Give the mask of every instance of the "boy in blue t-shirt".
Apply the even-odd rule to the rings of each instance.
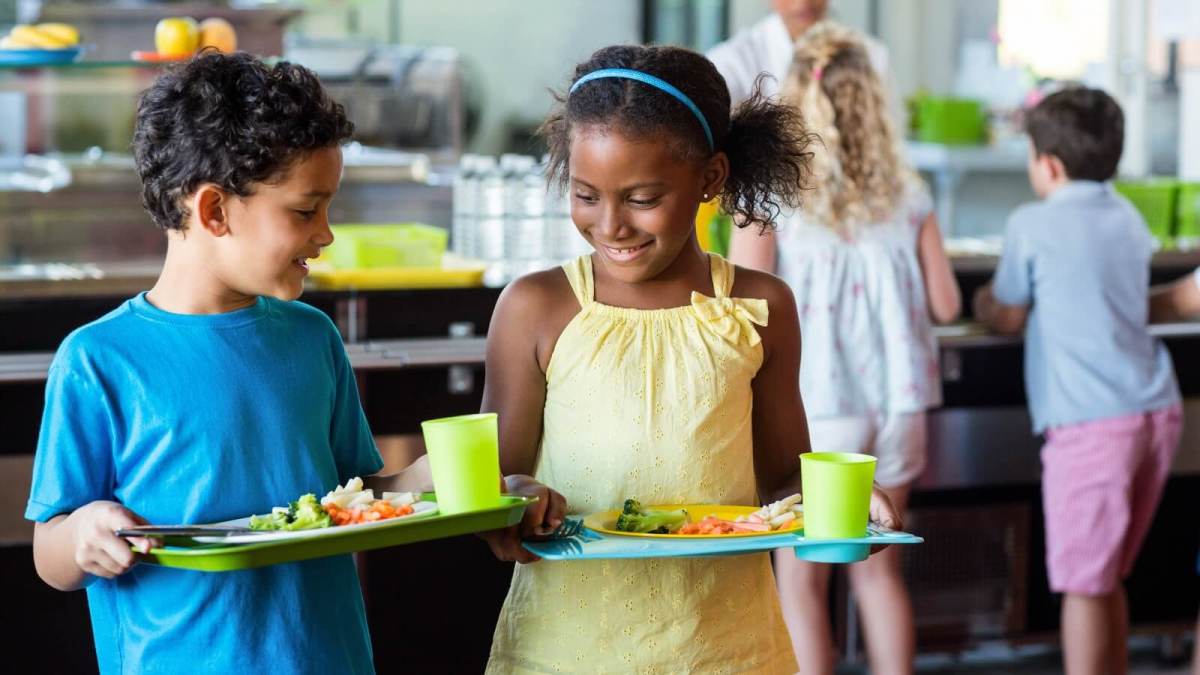
[[[1026,390],[1035,432],[1046,434],[1041,454],[1047,571],[1051,590],[1064,594],[1061,631],[1067,673],[1125,669],[1129,611],[1123,581],[1130,574],[1158,506],[1181,435],[1182,411],[1172,363],[1165,346],[1147,331],[1148,285],[1153,242],[1142,218],[1108,183],[1116,171],[1123,145],[1123,115],[1117,103],[1102,91],[1079,87],[1052,94],[1027,114],[1026,127],[1032,143],[1029,171],[1032,186],[1042,201],[1017,208],[1007,223],[1004,247],[992,284],[977,293],[975,316],[999,333],[1024,333]]]
[[[70,335],[58,350],[47,381],[46,404],[26,517],[35,521],[34,560],[40,577],[59,590],[87,589],[100,668],[103,673],[134,672],[372,672],[372,655],[362,597],[352,559],[346,555],[220,574],[137,565],[138,556],[112,531],[141,523],[208,523],[264,512],[307,492],[321,494],[352,477],[374,475],[383,465],[369,430],[341,339],[327,316],[298,301],[309,261],[333,240],[327,212],[343,171],[340,146],[353,132],[341,106],[327,98],[313,72],[287,62],[270,67],[248,55],[205,54],[161,76],[139,101],[133,148],[145,206],[169,240],[163,271],[153,288]],[[546,508],[529,509],[524,530],[556,526],[562,515],[562,499],[527,477],[507,477],[508,491],[540,495]],[[427,464],[422,460],[397,475],[367,477],[368,487],[394,491],[431,489]],[[511,531],[487,536],[499,557],[528,560]],[[158,542],[134,539],[142,553]]]

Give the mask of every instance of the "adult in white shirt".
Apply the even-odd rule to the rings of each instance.
[[[750,97],[756,77],[765,72],[771,76],[764,81],[762,93],[768,97],[778,96],[780,85],[788,71],[793,58],[795,40],[816,23],[827,17],[829,0],[772,0],[773,11],[763,19],[710,49],[707,55],[724,77],[734,106]],[[888,57],[886,47],[868,36],[861,35],[873,67],[882,80],[887,81]]]

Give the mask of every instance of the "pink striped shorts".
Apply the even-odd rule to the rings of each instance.
[[[1182,408],[1179,404],[1153,411],[1062,426],[1048,430],[1041,454],[1043,468],[1042,485],[1046,539],[1046,558],[1050,587],[1055,592],[1097,596],[1112,592],[1131,571],[1159,503],[1182,432]]]

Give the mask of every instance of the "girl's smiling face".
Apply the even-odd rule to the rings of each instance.
[[[690,160],[681,157],[672,143],[660,138],[630,138],[611,127],[579,127],[572,132],[568,165],[571,217],[580,233],[595,249],[607,275],[626,284],[654,279],[670,266],[688,245],[696,246],[695,221],[698,206],[706,194],[710,197],[719,193],[729,168],[722,152],[707,160]]]

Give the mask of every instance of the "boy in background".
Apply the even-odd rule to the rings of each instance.
[[[1049,96],[1028,114],[1026,126],[1032,146],[1028,170],[1032,187],[1042,201],[1019,207],[1009,218],[1002,255],[993,280],[975,295],[975,316],[999,333],[1024,334],[1026,390],[1035,432],[1046,434],[1041,457],[1048,574],[1051,590],[1064,594],[1061,632],[1067,673],[1124,672],[1127,659],[1128,609],[1122,582],[1130,573],[1159,501],[1183,428],[1180,398],[1169,353],[1147,330],[1149,269],[1153,241],[1141,216],[1108,182],[1116,172],[1123,145],[1123,115],[1115,100],[1100,90],[1075,87]]]

